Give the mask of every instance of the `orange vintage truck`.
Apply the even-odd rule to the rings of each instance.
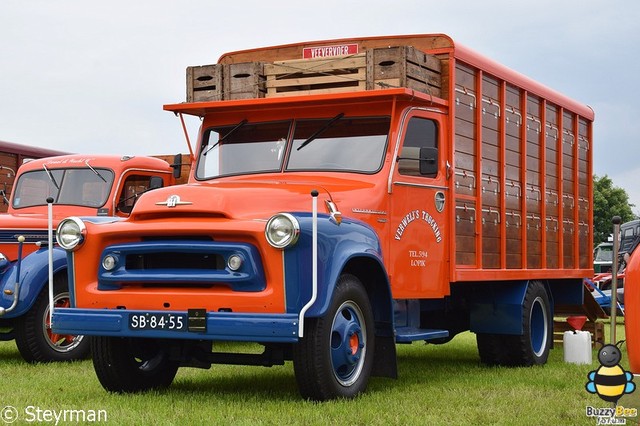
[[[54,310],[55,332],[93,335],[93,356],[97,376],[107,391],[130,392],[169,386],[180,366],[208,367],[215,362],[272,366],[292,360],[301,396],[317,400],[354,396],[365,390],[370,376],[397,376],[395,344],[417,341],[444,343],[466,329],[476,333],[480,359],[487,364],[528,365],[545,363],[552,343],[554,304],[581,304],[584,278],[592,277],[592,110],[458,44],[444,34],[333,40],[292,44],[224,54],[216,65],[187,68],[187,102],[164,106],[166,111],[202,117],[197,160],[187,185],[156,190],[142,196],[127,219],[66,218],[58,227],[57,236],[74,268],[70,278],[71,307]],[[265,346],[262,354],[230,354],[214,350],[218,341],[257,342]]]
[[[160,158],[105,155],[65,155],[33,160],[20,166],[8,204],[7,213],[0,214],[0,340],[15,340],[23,359],[32,362],[67,361],[86,357],[90,343],[80,335],[56,334],[50,330],[47,284],[48,280],[47,230],[48,214],[47,198],[51,197],[53,217],[52,222],[56,224],[62,219],[72,214],[106,217],[127,217],[139,195],[151,189],[175,184],[179,170]],[[68,306],[66,255],[63,250],[56,248],[53,258],[54,306]]]

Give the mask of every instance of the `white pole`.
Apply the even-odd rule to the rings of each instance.
[[[312,294],[311,298],[305,306],[301,310],[299,316],[299,326],[298,335],[301,339],[304,335],[304,315],[309,308],[313,305],[317,297],[317,289],[318,285],[317,274],[317,220],[317,203],[318,191],[316,190],[311,191],[312,199]]]
[[[52,209],[53,202],[53,198],[49,197],[46,199],[48,206],[48,265],[49,283],[48,287],[49,301],[49,318],[50,326],[53,327],[54,296],[53,281],[53,207]]]

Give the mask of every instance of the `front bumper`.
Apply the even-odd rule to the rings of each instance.
[[[131,315],[160,315],[172,314],[185,317],[189,314],[185,311],[146,311],[132,310],[98,309],[59,308],[54,310],[52,331],[59,334],[152,338],[228,341],[260,342],[264,343],[273,342],[292,343],[298,341],[298,316],[294,314],[258,314],[223,312],[206,312],[203,331],[193,331],[189,330],[179,331],[151,329],[131,329],[130,324]]]

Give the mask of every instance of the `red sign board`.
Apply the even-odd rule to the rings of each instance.
[[[344,44],[342,45],[320,46],[312,47],[308,47],[303,49],[303,58],[306,59],[322,58],[325,57],[342,56],[356,54],[359,52],[358,44]]]

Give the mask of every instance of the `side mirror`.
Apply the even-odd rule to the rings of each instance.
[[[438,149],[434,147],[422,147],[419,152],[420,174],[425,176],[436,177],[438,170]]]
[[[173,169],[173,177],[177,179],[179,179],[181,176],[182,158],[182,154],[179,153],[174,156],[173,163],[171,166]]]

